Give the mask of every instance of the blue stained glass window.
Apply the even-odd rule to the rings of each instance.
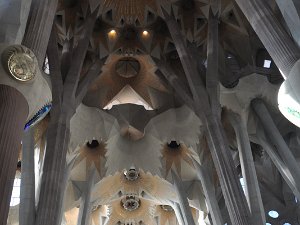
[[[278,211],[272,210],[268,212],[268,215],[272,218],[278,218],[279,217],[279,213],[277,212]]]

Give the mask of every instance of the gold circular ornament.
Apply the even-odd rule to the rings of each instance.
[[[17,80],[24,82],[32,80],[35,76],[37,71],[37,64],[35,56],[32,51],[25,47],[20,45],[14,45],[16,46],[11,46],[9,47],[3,52],[2,57],[2,61],[3,65],[10,74]]]

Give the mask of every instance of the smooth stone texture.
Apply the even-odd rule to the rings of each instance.
[[[246,196],[247,200],[253,220],[254,224],[261,225],[265,225],[266,222],[265,213],[262,200],[257,176],[253,159],[251,147],[246,125],[240,115],[233,113],[229,112],[228,115],[230,121],[235,130],[235,133],[237,137],[238,148],[243,177],[245,182],[245,188]]]
[[[284,166],[284,168],[281,168],[290,174],[290,182],[291,188],[294,192],[296,196],[299,196],[300,190],[300,170],[299,165],[291,151],[274,123],[270,114],[264,103],[261,99],[254,99],[251,103],[251,105],[256,114],[259,119],[269,141],[276,150],[277,153],[281,159],[282,163],[277,165],[281,167]],[[275,166],[276,164],[274,160]]]
[[[21,173],[21,185],[20,198],[19,221],[20,225],[33,225],[35,222],[35,177],[34,164],[35,166],[34,159],[34,130],[35,129],[31,128],[25,132],[23,137],[22,144],[22,150]]]
[[[182,216],[184,221],[186,225],[195,225],[195,224],[191,211],[187,197],[187,195],[181,183],[182,182],[176,173],[172,171],[172,176],[175,188],[178,195],[179,203],[180,208],[182,212]]]
[[[223,221],[218,203],[215,193],[215,188],[212,183],[211,179],[207,170],[197,162],[198,161],[193,160],[194,166],[196,167],[196,171],[199,179],[201,182],[204,193],[211,218],[213,222],[213,224],[221,224],[224,222]]]
[[[32,0],[0,0],[0,25],[1,23],[0,30],[0,43],[15,44],[21,44],[24,35],[31,4]]]

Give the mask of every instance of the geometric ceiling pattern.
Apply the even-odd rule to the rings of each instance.
[[[176,88],[172,87],[160,73],[157,62],[165,63],[169,65],[187,93],[191,93],[171,35],[164,21],[164,13],[167,12],[174,16],[180,28],[186,44],[195,58],[205,66],[207,59],[207,42],[209,9],[219,14],[219,53],[220,83],[218,87],[220,103],[224,110],[221,117],[230,147],[228,154],[233,156],[236,168],[240,168],[235,132],[227,121],[226,112],[235,112],[240,114],[246,123],[251,143],[255,147],[256,136],[260,129],[250,107],[251,100],[258,97],[263,99],[274,112],[276,121],[280,121],[280,117],[276,114],[278,85],[270,83],[269,75],[256,73],[256,53],[263,46],[240,10],[234,0],[221,0],[219,5],[213,0],[89,0],[67,1],[59,0],[55,21],[55,31],[57,35],[57,43],[63,60],[68,51],[77,45],[85,25],[87,15],[91,12],[97,12],[97,19],[89,41],[88,50],[80,76],[81,81],[85,79],[86,72],[93,62],[100,60],[103,64],[102,70],[90,84],[84,97],[70,123],[70,141],[67,158],[70,168],[64,205],[66,224],[71,225],[77,223],[78,208],[88,183],[88,171],[95,169],[95,175],[91,190],[91,225],[137,224],[156,225],[180,225],[175,210],[179,200],[173,180],[172,173],[176,173],[182,182],[194,220],[204,225],[210,225],[205,193],[197,176],[195,162],[207,167],[207,173],[212,182],[212,189],[226,218],[220,184],[209,149],[210,145],[205,138],[204,122],[194,112],[177,94]],[[290,193],[288,189],[272,188],[286,185],[267,156],[253,147],[252,154],[259,158],[255,161],[264,203],[270,208],[273,203],[287,215],[289,210],[284,210],[285,200]],[[41,151],[39,158],[43,158],[48,122],[47,116],[36,128],[35,138]],[[277,123],[287,136],[295,129],[282,122]],[[268,73],[277,77],[279,71],[275,69]],[[127,177],[128,171],[135,172],[133,177]],[[67,65],[71,62],[63,62]]]

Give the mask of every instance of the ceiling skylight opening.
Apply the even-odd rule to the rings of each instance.
[[[266,223],[266,225],[273,225],[270,223]]]
[[[12,194],[10,204],[11,208],[13,206],[16,206],[20,204],[20,191],[21,179],[19,178],[15,178],[13,186]]]
[[[285,223],[282,225],[292,225],[289,223]]]
[[[109,110],[115,105],[130,104],[140,105],[144,107],[147,110],[153,110],[153,108],[136,92],[130,85],[126,85],[112,100],[112,101],[107,104],[104,108],[104,109]]]
[[[268,212],[268,214],[270,217],[275,219],[279,217],[279,213],[277,211],[273,210],[272,210]]]
[[[245,189],[246,191],[245,186],[245,182],[243,177],[241,178],[240,179],[240,183],[245,194]]]
[[[104,107],[104,108],[102,109],[109,110],[115,105],[130,104],[140,105],[144,107],[145,109],[149,111],[152,110],[153,110],[153,108],[147,104],[146,104],[143,102],[139,100],[134,102],[131,102],[123,103],[117,100],[115,100],[113,101]]]
[[[264,64],[263,67],[269,69],[271,66],[272,61],[270,60],[266,60],[268,59],[264,60]]]

